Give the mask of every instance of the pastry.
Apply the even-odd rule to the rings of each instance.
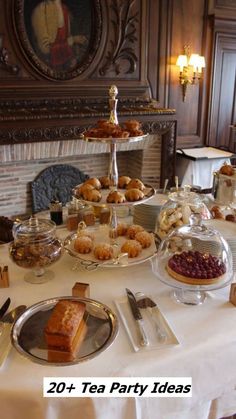
[[[141,231],[137,233],[136,232],[135,239],[136,240],[141,244],[142,248],[147,248],[151,246],[153,239],[153,238],[152,234],[147,232],[148,231]]]
[[[101,184],[99,180],[100,179],[93,177],[95,178],[91,178],[85,181],[84,183],[85,185],[88,184],[92,185],[95,189],[100,190],[101,188]]]
[[[225,164],[220,168],[219,173],[222,174],[229,176],[230,176],[234,175],[234,170],[233,166],[228,164]]]
[[[142,200],[144,198],[144,194],[141,190],[134,188],[130,189],[125,192],[125,197],[127,201],[132,202]]]
[[[94,255],[97,259],[102,260],[108,260],[112,258],[114,254],[112,246],[108,244],[104,243],[100,243],[96,245],[94,249]]]
[[[77,237],[74,242],[74,248],[78,253],[85,254],[90,253],[93,247],[93,242],[91,238],[87,236],[82,236],[84,235]]]
[[[211,213],[214,219],[223,219],[225,218],[223,212],[222,214],[221,210],[219,206],[213,206],[211,209]]]
[[[125,202],[125,198],[124,194],[118,191],[113,191],[109,193],[106,200],[109,203],[114,203],[118,204],[119,203],[123,203]]]
[[[74,349],[74,345],[77,334],[79,327],[84,315],[86,307],[85,303],[77,301],[69,300],[60,300],[55,306],[48,320],[44,330],[45,339],[48,347],[66,351],[70,352]]]
[[[173,255],[168,261],[166,268],[169,275],[178,281],[189,284],[196,285],[206,285],[216,283],[222,280],[222,276],[226,273],[226,267],[224,263],[217,257],[207,253],[202,253],[198,251],[189,251]]]
[[[82,196],[84,195],[82,194],[86,191],[94,189],[94,188],[95,187],[90,184],[82,184],[82,185],[76,188],[76,193],[77,193]]]
[[[227,221],[236,222],[236,216],[232,214],[228,214],[225,216],[225,220]]]
[[[130,225],[127,230],[127,237],[130,239],[134,239],[137,233],[145,230],[144,229],[142,226],[141,226],[137,224],[132,224],[134,225]]]
[[[141,245],[137,240],[131,240],[133,239],[125,241],[121,247],[121,252],[124,253],[128,253],[128,257],[132,258],[136,257],[140,254],[142,250],[142,246]]]
[[[139,130],[141,125],[139,121],[132,119],[134,120],[126,120],[128,121],[124,122],[124,125],[126,129],[131,131],[138,130]]]
[[[100,177],[99,180],[103,189],[109,189],[109,188],[111,185],[112,184],[111,181],[108,176],[102,176],[104,177]]]
[[[91,189],[93,190],[85,190],[82,195],[83,198],[87,201],[95,202],[99,202],[101,200],[102,196],[100,192],[96,189]]]
[[[131,180],[132,179],[128,176],[120,176],[118,179],[118,187],[121,189],[125,189],[128,184]]]
[[[131,179],[129,183],[127,184],[126,189],[134,189],[132,188],[138,189],[142,191],[145,189],[145,186],[142,181],[136,178],[132,178],[134,179]]]

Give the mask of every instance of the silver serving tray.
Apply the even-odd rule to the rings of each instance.
[[[148,133],[140,136],[124,138],[109,137],[105,138],[90,137],[86,137],[86,136],[82,134],[81,137],[84,140],[88,142],[110,143],[114,143],[112,144],[119,143],[129,143],[141,141],[146,138],[149,134]]]
[[[105,305],[97,301],[90,299],[67,296],[54,298],[42,301],[30,307],[18,318],[13,327],[11,336],[12,344],[19,353],[34,362],[41,364],[54,365],[59,366],[76,364],[93,358],[98,355],[110,346],[113,342],[118,332],[118,321],[116,315]],[[54,307],[58,301],[63,299],[73,300],[82,302],[86,304],[86,310],[84,318],[86,325],[86,330],[85,335],[76,353],[71,356],[59,351],[50,351],[50,360],[49,357],[49,352],[44,337],[44,327]]]
[[[72,191],[74,197],[88,204],[95,206],[117,207],[138,205],[143,203],[147,201],[155,195],[155,190],[152,186],[148,185],[145,185],[145,188],[143,192],[144,194],[144,198],[140,200],[136,201],[126,201],[122,203],[107,203],[106,199],[108,195],[111,190],[109,189],[101,189],[100,192],[102,196],[101,200],[98,202],[89,201],[84,199],[80,194],[76,192],[76,189],[80,187],[83,184],[78,184]],[[117,191],[123,193],[127,192],[127,189],[123,189],[117,188]]]
[[[147,249],[143,249],[140,255],[134,258],[129,258],[126,253],[121,253],[120,248],[127,238],[128,237],[120,236],[116,239],[116,242],[113,248],[114,250],[114,258],[106,261],[101,261],[95,258],[92,252],[87,254],[81,254],[74,250],[74,242],[78,236],[77,233],[72,233],[65,238],[64,243],[64,248],[67,253],[71,256],[79,260],[82,267],[86,270],[91,271],[95,270],[100,267],[105,268],[117,268],[131,266],[143,263],[152,258],[156,255],[160,242],[158,236],[153,233],[152,234],[153,237],[151,246]],[[94,234],[95,238],[95,243],[109,242],[109,236],[102,231],[91,226],[88,230]]]

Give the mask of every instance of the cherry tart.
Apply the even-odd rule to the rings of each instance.
[[[198,285],[207,285],[215,283],[221,281],[223,276],[226,272],[226,267],[224,263],[218,258],[208,253],[202,253],[198,251],[185,251],[181,253],[173,255],[168,261],[166,268],[168,273],[172,277],[176,280],[187,284]]]

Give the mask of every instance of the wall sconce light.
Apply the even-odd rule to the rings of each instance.
[[[184,47],[184,55],[179,55],[176,64],[180,69],[179,78],[179,82],[182,88],[182,92],[183,102],[186,98],[186,93],[188,84],[196,84],[202,77],[202,69],[205,68],[205,60],[204,56],[200,56],[199,54],[189,54],[189,47]]]

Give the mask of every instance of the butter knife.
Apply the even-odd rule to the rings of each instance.
[[[144,329],[143,320],[141,313],[137,304],[137,302],[133,293],[127,288],[126,287],[126,291],[129,303],[132,313],[133,316],[136,322],[140,336],[140,342],[141,346],[145,346],[149,345],[149,342],[146,334]]]
[[[0,368],[7,356],[11,348],[11,332],[13,324],[21,314],[25,311],[26,307],[25,305],[22,305],[17,307],[8,313],[1,319],[0,324]]]
[[[4,303],[0,309],[0,319],[2,318],[8,309],[11,302],[11,299],[8,297],[6,301]]]

